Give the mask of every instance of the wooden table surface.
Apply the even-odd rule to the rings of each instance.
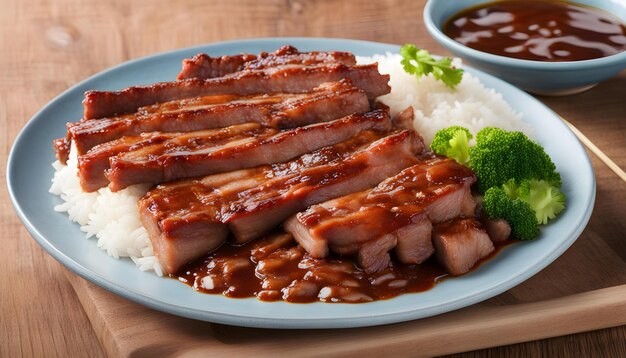
[[[130,59],[188,46],[232,39],[281,36],[343,37],[393,43],[411,42],[438,54],[447,54],[426,32],[422,19],[423,1],[380,0],[375,2],[274,0],[270,1],[216,1],[194,0],[181,1],[69,0],[0,0],[0,7],[0,163],[3,173],[6,168],[6,158],[16,135],[29,118],[48,101],[75,83],[95,73]],[[0,349],[1,357],[32,356],[103,356],[104,352],[85,313],[65,275],[66,269],[46,254],[30,237],[19,221],[10,204],[3,174],[0,195],[0,235],[6,254],[0,262]],[[540,99],[575,125],[621,167],[626,168],[626,71],[585,93],[568,97]],[[462,354],[468,356],[507,355],[520,356],[545,355],[626,356],[626,327],[614,328],[478,351]],[[622,260],[626,259],[626,197],[623,183],[594,156],[590,154],[598,181],[598,195],[591,223],[597,235],[611,237],[612,250],[618,253]]]

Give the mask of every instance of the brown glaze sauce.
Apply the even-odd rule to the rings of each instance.
[[[437,283],[448,276],[446,271],[433,257],[421,265],[409,265],[400,263],[394,259],[392,265],[385,270],[372,274],[367,274],[355,265],[352,257],[342,257],[334,254],[324,259],[312,259],[293,239],[291,235],[280,232],[276,232],[262,239],[240,246],[226,244],[214,252],[182,269],[179,274],[171,276],[200,292],[212,294],[220,294],[232,298],[242,298],[255,297],[263,301],[285,301],[294,303],[327,302],[359,303],[392,298],[402,294],[422,292],[431,289]],[[474,269],[486,260],[493,257],[503,247],[513,241],[496,244],[496,250],[486,258],[475,265]]]
[[[226,144],[237,141],[267,138],[278,133],[277,129],[269,127],[263,127],[259,124],[255,123],[248,123],[244,124],[232,126],[224,128],[196,131],[189,133],[160,133],[151,136],[151,133],[147,135],[122,137],[123,140],[131,141],[135,139],[138,143],[130,148],[128,152],[117,155],[124,160],[135,160],[139,161],[158,160],[160,156],[171,154],[208,154]],[[168,160],[176,160],[171,158]]]
[[[535,61],[575,61],[606,57],[626,50],[626,27],[620,20],[608,13],[597,9],[561,1],[539,0],[528,1],[516,0],[494,1],[466,9],[451,18],[444,26],[444,33],[456,41],[477,50],[503,56]]]
[[[346,141],[308,153],[288,162],[274,164],[238,171],[242,175],[237,178],[229,178],[227,182],[212,182],[207,185],[206,181],[222,175],[209,176],[199,180],[192,180],[181,181],[171,185],[157,187],[160,191],[159,195],[154,194],[150,195],[150,211],[171,214],[175,220],[168,221],[160,225],[181,225],[198,219],[203,220],[210,216],[215,221],[225,220],[245,207],[241,202],[259,193],[272,193],[269,188],[286,188],[285,181],[295,177],[304,180],[298,174],[307,168],[330,163],[338,163],[358,149],[386,135],[378,131],[368,130]],[[266,183],[257,188],[257,184],[262,182]]]
[[[469,169],[448,158],[443,158],[430,152],[420,157],[420,164],[408,168],[392,178],[382,183],[372,190],[352,194],[333,201],[333,205],[313,206],[299,216],[300,221],[308,228],[316,231],[316,235],[323,237],[325,229],[323,223],[340,218],[344,218],[351,213],[357,212],[370,212],[369,217],[376,217],[376,222],[371,225],[369,229],[373,236],[380,236],[387,232],[391,232],[410,223],[416,216],[424,214],[424,208],[437,199],[475,179],[474,173]],[[346,221],[341,225],[350,225],[351,221]],[[333,224],[325,228],[332,230]]]
[[[187,98],[160,103],[139,108],[136,112],[140,115],[159,113],[166,113],[177,112],[185,110],[198,110],[228,103],[230,104],[243,103],[252,103],[277,104],[291,98],[295,99],[303,96],[298,94],[264,95],[252,95],[244,96],[229,94],[213,95]],[[118,116],[122,118],[136,116],[136,114]]]

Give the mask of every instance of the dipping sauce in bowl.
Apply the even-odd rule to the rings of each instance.
[[[515,0],[503,0],[484,4],[466,9],[455,15],[446,22],[442,31],[451,38],[464,45],[477,50],[503,56],[536,61],[580,61],[610,56],[626,50],[626,26],[617,18],[602,10],[561,1],[537,0],[533,1]]]

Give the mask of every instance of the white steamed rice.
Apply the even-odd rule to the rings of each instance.
[[[427,144],[431,142],[436,132],[440,129],[455,125],[466,127],[474,134],[484,127],[497,127],[511,131],[523,131],[532,137],[532,127],[521,120],[521,115],[513,110],[495,90],[487,88],[475,77],[465,71],[461,82],[455,90],[450,89],[431,75],[416,80],[415,76],[405,72],[400,62],[402,58],[397,54],[388,53],[384,55],[376,55],[372,57],[359,57],[357,62],[362,63],[379,62],[379,72],[390,75],[391,93],[379,98],[390,107],[393,115],[409,106],[413,106],[415,113],[414,126],[424,139]],[[461,61],[455,58],[454,64],[461,67]]]
[[[473,134],[485,127],[494,126],[509,130],[520,130],[532,137],[532,128],[521,120],[521,115],[513,111],[500,94],[491,89],[485,88],[477,78],[466,72],[455,91],[451,90],[431,76],[424,77],[417,81],[414,76],[405,73],[400,63],[401,56],[389,53],[370,57],[358,57],[358,63],[378,62],[380,72],[391,75],[391,93],[380,98],[391,110],[393,115],[409,106],[413,106],[415,114],[414,126],[429,145],[437,130],[453,125],[468,127]],[[64,202],[54,208],[59,212],[66,212],[71,220],[78,223],[86,238],[97,237],[97,246],[115,258],[130,257],[141,271],[153,271],[161,277],[162,270],[155,256],[147,233],[140,222],[136,201],[147,192],[148,186],[136,185],[115,193],[111,192],[108,188],[103,188],[94,193],[85,193],[81,190],[77,174],[77,158],[73,147],[66,166],[57,161],[52,164],[55,170],[50,192],[61,197]]]
[[[97,246],[114,258],[130,257],[141,271],[153,270],[157,275],[162,276],[162,270],[155,256],[147,233],[140,222],[137,206],[138,199],[146,193],[148,187],[144,185],[135,185],[115,193],[111,192],[108,188],[103,188],[93,193],[82,192],[77,175],[77,155],[74,147],[72,147],[67,165],[62,165],[58,160],[53,163],[55,171],[50,192],[61,197],[65,203],[57,205],[54,209],[59,212],[66,212],[71,220],[78,223],[86,238],[94,237],[98,239]]]

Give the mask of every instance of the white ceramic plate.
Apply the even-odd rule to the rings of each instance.
[[[54,99],[29,121],[16,140],[9,157],[7,175],[9,192],[17,213],[35,240],[51,255],[75,273],[114,293],[157,310],[195,319],[242,326],[278,328],[335,328],[369,326],[418,319],[458,309],[487,299],[505,291],[524,281],[551,263],[573,243],[586,226],[592,211],[595,194],[595,177],[586,152],[572,133],[553,112],[529,95],[498,79],[470,68],[465,69],[476,76],[488,87],[496,89],[514,109],[523,114],[523,119],[534,126],[538,140],[552,157],[563,178],[563,190],[567,197],[567,208],[554,223],[543,227],[541,235],[537,240],[515,244],[504,249],[495,257],[465,276],[445,280],[427,292],[402,295],[392,299],[363,304],[330,304],[326,303],[294,304],[282,302],[263,302],[256,299],[230,299],[222,296],[197,293],[184,284],[172,279],[158,277],[153,273],[139,271],[129,259],[115,260],[96,247],[96,240],[86,240],[78,225],[70,222],[65,214],[54,212],[53,207],[60,203],[60,198],[48,193],[53,170],[50,164],[54,159],[51,143],[53,139],[64,135],[66,122],[81,118],[83,93],[89,89],[112,90],[134,85],[173,80],[180,69],[181,60],[202,52],[218,55],[272,51],[284,44],[291,44],[302,50],[342,50],[365,56],[400,50],[396,45],[337,39],[273,38],[219,43],[155,55],[126,63],[98,74],[80,83]]]

